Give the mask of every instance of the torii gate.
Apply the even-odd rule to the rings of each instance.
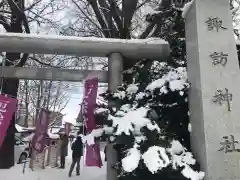
[[[191,84],[189,94],[191,129],[191,144],[193,152],[200,164],[202,170],[206,173],[205,180],[223,180],[227,179],[236,180],[240,178],[240,149],[236,146],[240,139],[240,122],[239,118],[240,96],[239,92],[240,86],[240,77],[239,64],[236,49],[236,44],[233,33],[231,13],[229,11],[229,0],[194,0],[188,11],[185,19],[186,45],[188,64],[188,78]],[[49,69],[47,75],[41,73],[42,69],[2,68],[2,73],[0,77],[12,78],[11,77],[34,79],[63,80],[67,75],[69,80],[81,81],[88,72],[97,75],[103,81],[108,81],[110,91],[115,91],[117,86],[121,84],[122,61],[122,57],[125,56],[131,59],[152,58],[157,59],[169,55],[169,47],[167,43],[161,40],[119,40],[115,39],[83,38],[51,36],[38,36],[18,34],[0,34],[0,47],[1,51],[14,52],[37,53],[54,53],[84,56],[100,56],[109,58],[109,68],[108,77],[106,72],[89,71],[84,73],[83,71],[70,71],[65,75],[64,70],[55,70]],[[116,180],[116,175],[111,168],[111,163],[114,162],[114,156],[109,159],[110,154],[108,154],[107,180]],[[227,64],[221,64],[224,59]],[[212,101],[216,96],[218,101]],[[40,78],[36,77],[38,74]]]
[[[145,39],[134,39],[130,40],[122,39],[111,39],[87,37],[58,36],[9,33],[0,33],[0,48],[2,52],[13,52],[47,54],[72,55],[82,56],[103,57],[108,57],[108,71],[90,70],[76,70],[52,68],[35,68],[13,67],[0,67],[0,78],[13,78],[24,79],[41,80],[64,81],[71,81],[75,82],[84,80],[87,76],[98,77],[100,82],[108,82],[108,88],[110,92],[114,92],[118,85],[122,84],[123,57],[133,60],[137,60],[145,58],[154,59],[166,58],[169,54],[169,44],[165,41],[157,38]],[[108,150],[107,157],[108,155],[107,172],[107,180],[112,180],[116,179],[116,172],[112,169],[112,165],[117,161],[113,151]]]

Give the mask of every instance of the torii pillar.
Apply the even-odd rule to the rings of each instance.
[[[122,84],[123,80],[123,74],[122,76],[123,66],[123,58],[121,54],[122,53],[111,53],[108,58],[108,89],[110,92],[114,92],[116,91],[118,86]],[[107,144],[107,149],[106,153],[107,159],[107,180],[116,180],[117,178],[117,172],[114,168],[113,170],[113,165],[114,165],[118,162],[117,157],[117,153],[112,144]],[[113,102],[108,102],[109,104],[109,105]]]

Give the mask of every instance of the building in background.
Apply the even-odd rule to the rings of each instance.
[[[22,126],[26,125],[25,124],[26,110],[26,108],[24,104],[23,103],[19,103],[17,108],[16,115],[16,124],[18,124]]]

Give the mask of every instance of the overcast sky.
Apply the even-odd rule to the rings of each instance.
[[[69,93],[71,97],[71,98],[68,104],[64,110],[63,109],[63,114],[66,114],[63,119],[63,121],[71,122],[74,123],[76,122],[76,118],[79,112],[80,108],[79,104],[82,102],[84,88],[83,90],[83,85],[80,81],[79,83],[72,83],[75,87],[73,91]],[[98,93],[102,93],[108,88],[106,87],[102,87],[103,84],[100,85],[102,86],[98,88]]]

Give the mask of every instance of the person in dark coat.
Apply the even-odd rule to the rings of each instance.
[[[76,173],[78,177],[80,174],[80,163],[81,157],[83,154],[83,144],[82,140],[80,136],[80,135],[79,133],[76,139],[73,143],[71,148],[72,150],[72,163],[70,167],[69,173],[69,177],[71,177],[72,173],[73,170],[76,164],[77,164],[76,169]]]
[[[68,138],[66,134],[62,134],[60,138],[61,138],[60,153],[60,168],[64,169],[65,167],[65,159],[67,155],[68,151]]]
[[[105,157],[105,161],[107,161],[107,145],[105,145],[104,150]]]

